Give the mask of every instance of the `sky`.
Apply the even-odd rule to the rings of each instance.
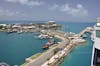
[[[65,21],[80,22],[92,22],[96,20],[96,18],[100,16],[100,0],[0,0],[0,20],[34,20],[34,21],[38,20],[43,21],[48,20]]]

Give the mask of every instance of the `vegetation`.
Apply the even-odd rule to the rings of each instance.
[[[54,56],[59,50],[60,52],[61,48],[58,48],[54,49]]]
[[[38,53],[34,55],[29,58],[34,59],[40,56],[41,54],[42,53]]]
[[[5,26],[0,26],[0,29],[4,30],[2,29],[7,29],[7,27]]]
[[[4,28],[2,27],[4,26],[0,26],[0,29]]]
[[[47,58],[47,61],[51,59],[49,58]]]

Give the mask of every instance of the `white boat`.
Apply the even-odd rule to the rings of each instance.
[[[22,30],[21,30],[16,32],[19,34],[23,32]]]
[[[95,36],[94,40],[95,38],[94,42],[95,41],[93,46],[92,57],[91,66],[100,66],[100,17],[98,20],[97,18],[97,23],[95,29],[95,33],[94,38]],[[99,28],[99,29],[98,30],[98,28]],[[93,36],[92,35],[92,37],[93,37]]]
[[[37,37],[41,39],[49,38],[49,36],[44,34],[41,34]]]
[[[0,62],[0,66],[10,66],[8,64],[4,62]]]

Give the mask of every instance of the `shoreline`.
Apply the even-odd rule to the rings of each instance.
[[[49,29],[56,30],[62,27],[62,25],[58,24],[54,21],[49,21],[46,23],[37,23],[33,24],[35,23],[23,24],[0,24],[0,32],[6,32],[11,33],[16,32],[16,33],[29,32],[40,32],[42,30],[48,30]]]
[[[85,32],[90,32],[91,33],[92,30],[91,30],[92,28],[91,29],[88,29],[88,28],[85,29],[83,31],[79,33],[78,37],[76,38],[75,36],[73,40],[70,40],[69,46],[70,46],[69,49],[68,49],[68,46],[64,47],[68,49],[68,51],[67,50],[65,51],[66,53],[60,58],[58,60],[52,63],[51,65],[48,65],[48,62],[47,62],[47,65],[46,65],[46,61],[43,66],[55,66],[57,64],[57,66],[59,66],[60,64],[63,60],[61,61],[61,59],[62,59],[66,56],[73,50],[73,48],[75,48],[78,45],[82,44],[86,42],[86,40],[84,40],[81,38],[81,35],[83,35]],[[80,43],[80,40],[78,40],[78,42],[76,42],[76,39],[82,39]],[[90,27],[89,27],[90,28]],[[73,41],[74,40],[74,41]]]
[[[60,66],[61,63],[64,62],[64,58],[67,57],[68,57],[68,54],[69,56],[71,52],[77,47],[79,46],[74,46],[68,51],[70,52],[63,57],[56,63],[55,64],[54,66]],[[82,43],[78,44],[82,46],[84,44]]]
[[[81,36],[82,35],[86,32],[89,31],[87,32],[91,32],[89,30],[91,29],[87,29],[86,27],[86,29],[79,33],[80,34],[75,34],[74,36],[70,37],[67,35],[69,34],[65,35],[66,33],[61,31],[51,30],[45,30],[46,32],[46,34],[51,35],[55,35],[55,37],[60,38],[62,40],[59,45],[58,45],[47,50],[47,51],[40,54],[39,57],[38,57],[34,59],[29,59],[28,57],[29,61],[27,64],[23,65],[20,66],[41,66],[41,65],[45,66],[46,65],[42,65],[45,64],[48,60],[52,59],[53,56],[53,61],[54,60],[56,61],[54,62],[49,65],[47,64],[46,66],[54,66],[56,62],[57,64],[59,62],[60,64],[59,60],[60,60],[69,54],[73,49],[75,47],[81,43],[87,42],[84,40],[83,39]],[[53,55],[54,57],[57,53],[57,55],[61,52],[63,51],[65,52],[61,55],[61,57],[57,59],[56,60],[54,58]],[[58,48],[62,50],[56,52],[56,54],[54,54],[54,51]],[[67,50],[63,50],[66,48],[67,48]],[[32,57],[35,55],[30,56]]]
[[[40,57],[45,56],[43,55],[47,55],[45,53],[49,54],[48,53],[49,51],[53,53],[53,50],[57,48],[57,47],[61,47],[64,40],[65,42],[65,39],[64,38],[59,36],[58,37],[57,33],[55,37],[60,38],[62,40],[59,45],[56,46],[49,49],[45,52],[44,51]],[[29,63],[25,65],[21,65],[24,66],[31,66],[29,65],[33,62],[32,61],[34,62],[35,61],[39,62],[36,60],[40,58],[39,57],[33,60]],[[49,58],[53,56],[52,54]],[[51,34],[49,33],[48,31],[49,35]],[[64,44],[63,48],[65,46]],[[34,66],[36,65],[31,65]],[[39,64],[39,66],[40,66],[40,65]]]
[[[48,62],[46,59],[44,61],[42,60],[43,61],[42,63],[39,64],[37,64],[39,62],[39,60],[38,61],[35,59],[35,60],[33,60],[27,64],[25,65],[22,65],[22,66],[35,66],[38,65],[38,66],[41,66],[41,64],[42,64],[42,66],[55,66],[55,63],[58,63],[58,62],[60,63],[59,60],[63,58],[66,56],[73,50],[74,47],[76,47],[77,45],[82,44],[87,41],[86,41],[79,37],[78,35],[77,37],[74,37],[74,39],[72,41],[71,38],[65,37],[63,34],[64,34],[64,32],[57,32],[57,31],[52,31],[51,29],[50,31],[48,30],[48,31],[46,31],[48,35],[49,34],[50,35],[50,34],[53,34],[54,35],[55,34],[56,36],[55,37],[57,37],[61,39],[64,40],[61,42],[61,44],[58,45],[59,48],[64,48],[64,49],[67,48],[66,53],[64,53],[64,55],[63,55],[59,59],[54,62],[52,64],[49,65],[47,64]],[[49,60],[55,55],[49,56],[50,59]],[[72,42],[68,43],[68,41],[67,41],[69,39]],[[52,50],[53,48],[50,49],[46,51],[49,52],[49,50]],[[45,53],[44,54],[43,53],[41,57],[44,56]],[[36,59],[39,59],[40,57]],[[76,39],[78,40],[76,41]],[[62,45],[64,45],[63,47]],[[45,62],[45,63],[43,63],[43,62]],[[46,63],[47,65],[45,65]],[[83,32],[82,33],[83,34]],[[68,49],[68,48],[70,48]],[[59,53],[59,51],[58,52]],[[38,62],[36,63],[36,62]],[[85,32],[85,31],[84,31]],[[66,43],[67,43],[67,44]],[[51,57],[51,58],[50,57]],[[35,64],[36,63],[36,64]],[[44,65],[43,64],[44,64]],[[59,65],[59,64],[58,65]]]

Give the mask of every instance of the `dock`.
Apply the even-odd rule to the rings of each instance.
[[[51,58],[54,54],[54,50],[56,50],[56,48],[64,48],[68,43],[69,45],[69,40],[68,39],[64,39],[62,34],[61,34],[58,32],[59,33],[54,35],[62,40],[62,42],[59,42],[61,43],[56,46],[47,50],[46,52],[42,53],[42,55],[37,58],[32,60],[28,63],[27,62],[21,66],[41,66],[45,61],[46,63],[47,59]],[[48,31],[47,31],[49,35],[51,31],[50,32]],[[55,33],[54,31],[53,33]]]
[[[75,47],[78,45],[83,43],[87,41],[84,39],[83,40],[81,36],[87,32],[90,32],[94,29],[92,27],[88,27],[84,29],[84,30],[77,34],[71,37],[67,36],[68,35],[65,36],[66,33],[61,31],[55,30],[45,30],[45,32],[49,35],[55,35],[55,37],[60,38],[62,41],[56,46],[49,49],[45,52],[43,52],[40,56],[35,59],[32,59],[28,62],[26,62],[20,66],[55,66],[55,64],[57,64],[61,59],[69,54],[74,48]],[[54,51],[58,49],[61,49],[59,50],[55,53]],[[71,39],[72,38],[74,39]]]
[[[85,29],[78,34],[80,38],[85,32],[87,32],[91,33],[94,29],[93,27],[86,27]]]

